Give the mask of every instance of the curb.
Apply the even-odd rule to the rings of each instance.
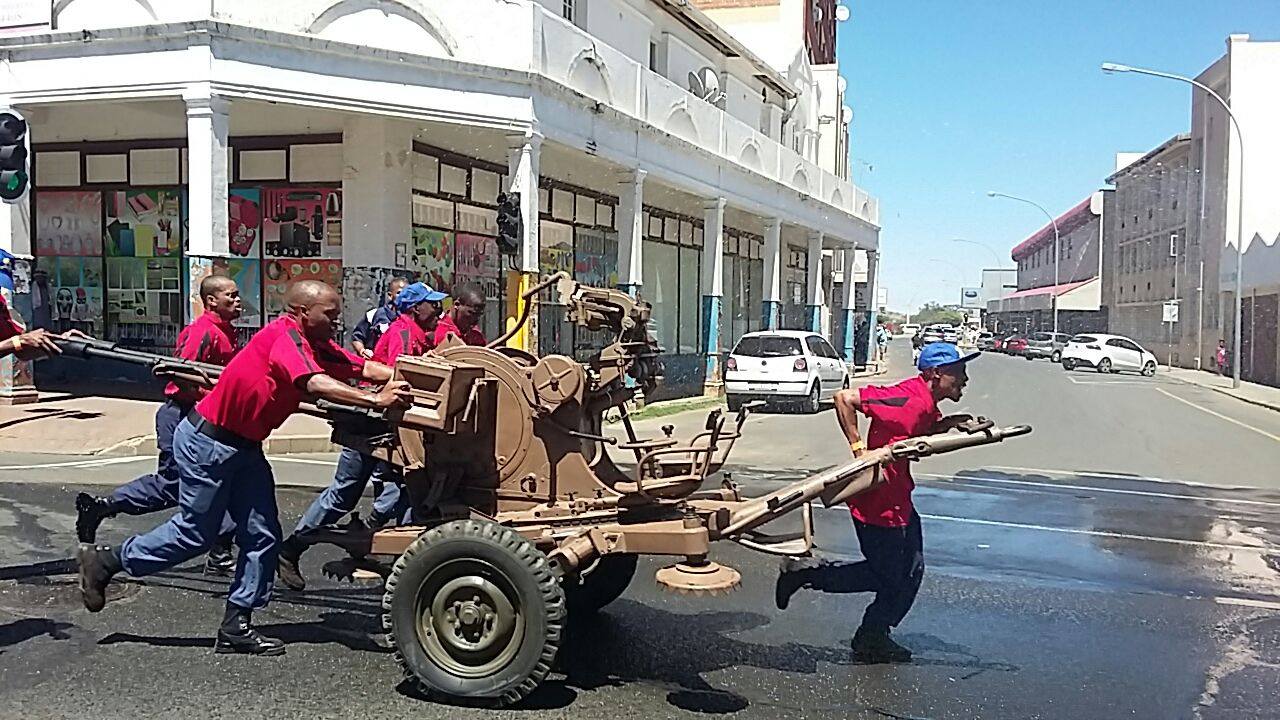
[[[284,435],[269,437],[263,447],[264,453],[270,455],[281,455],[337,452],[341,449],[330,441],[330,435]],[[145,455],[155,455],[158,451],[154,434],[130,439],[101,449],[87,451],[83,454],[98,456],[123,457]]]
[[[1280,405],[1273,404],[1268,402],[1247,398],[1232,392],[1228,389],[1199,383],[1172,375],[1166,375],[1176,381],[1188,385],[1204,388],[1248,404],[1278,412],[1280,412]]]

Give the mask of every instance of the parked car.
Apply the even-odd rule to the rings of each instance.
[[[943,332],[940,326],[932,325],[922,329],[922,340],[925,345],[932,343],[943,341]]]
[[[1011,355],[1020,355],[1026,348],[1028,339],[1026,335],[1020,333],[1007,336],[1002,346],[1002,352]]]
[[[850,380],[848,366],[827,340],[818,334],[801,331],[765,331],[743,335],[727,358],[725,369],[725,388],[729,409],[735,413],[746,401],[761,400],[771,404],[785,403],[799,405],[808,412],[817,413],[823,403],[830,401],[838,390],[849,386]]]
[[[918,323],[907,323],[902,326],[900,334],[904,336],[913,337],[916,333],[920,331],[921,327]]]
[[[1022,355],[1028,360],[1039,358],[1047,358],[1056,364],[1061,360],[1062,352],[1071,336],[1064,333],[1038,332],[1029,337]]]
[[[952,326],[945,326],[942,330],[943,342],[946,342],[954,344],[958,344],[960,339],[960,333],[959,329]]]
[[[996,346],[997,339],[993,332],[984,331],[979,333],[977,340],[977,347],[979,350],[988,351],[996,350]]]
[[[1091,367],[1102,373],[1119,372],[1123,371],[1136,372],[1149,377],[1154,375],[1158,367],[1158,363],[1154,355],[1129,338],[1115,335],[1090,333],[1077,335],[1071,338],[1062,352],[1062,364],[1065,370],[1073,370],[1078,367]]]

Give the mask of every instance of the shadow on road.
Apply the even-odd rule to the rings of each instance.
[[[73,624],[45,618],[24,618],[8,623],[0,624],[0,648],[10,647],[34,638],[46,635],[55,640],[65,640],[71,638],[67,631],[75,626]]]
[[[280,639],[288,645],[317,644],[337,644],[354,651],[384,653],[388,651],[374,641],[370,633],[372,625],[369,616],[359,613],[327,612],[321,614],[321,619],[314,622],[264,624],[256,626],[265,635]],[[98,645],[110,645],[126,643],[137,643],[156,647],[213,648],[214,637],[148,636],[127,633],[112,633],[98,641]]]

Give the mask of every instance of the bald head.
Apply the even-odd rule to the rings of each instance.
[[[220,275],[211,275],[201,280],[199,291],[203,306],[205,311],[215,313],[224,320],[228,322],[239,318],[242,312],[241,300],[237,284],[231,278]]]
[[[309,339],[316,342],[328,341],[332,338],[341,314],[341,304],[339,295],[333,287],[324,282],[313,280],[301,280],[290,285],[285,295],[285,305],[287,312],[296,318]]]

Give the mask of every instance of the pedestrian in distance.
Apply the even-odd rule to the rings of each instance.
[[[141,515],[176,507],[179,495],[179,472],[173,452],[173,438],[176,427],[209,391],[186,383],[170,382],[164,390],[165,401],[156,412],[155,423],[158,458],[156,471],[139,477],[118,487],[105,497],[79,492],[75,504],[77,512],[76,531],[80,543],[94,543],[101,522],[118,514]],[[179,333],[175,350],[176,357],[198,362],[225,366],[238,351],[235,329],[232,324],[242,314],[242,302],[237,284],[229,277],[214,275],[201,280],[199,291],[203,306],[203,313]],[[226,575],[233,571],[235,559],[231,549],[235,527],[228,514],[223,520],[219,538],[206,557],[205,574]]]
[[[1215,361],[1218,374],[1224,376],[1229,374],[1228,352],[1225,343],[1225,339],[1220,339],[1215,354]]]
[[[285,296],[285,313],[259,331],[226,367],[214,388],[175,429],[173,449],[180,477],[179,512],[152,531],[126,539],[119,547],[81,544],[78,555],[82,602],[90,612],[102,611],[111,578],[121,571],[138,578],[161,572],[208,551],[215,540],[223,516],[229,511],[236,526],[237,566],[215,641],[215,652],[279,655],[286,651],[282,641],[264,636],[251,626],[252,612],[269,604],[281,536],[271,468],[263,453],[262,442],[290,416],[305,398],[321,398],[347,405],[383,409],[406,405],[411,399],[408,383],[392,380],[392,368],[346,351],[333,341],[333,331],[342,314],[339,293],[323,282],[307,280],[291,284]],[[353,387],[346,381],[359,380],[385,384],[378,391]]]
[[[855,658],[864,662],[908,662],[912,652],[892,639],[889,632],[900,624],[914,603],[924,572],[923,543],[920,517],[912,502],[913,481],[908,460],[903,459],[881,466],[882,482],[848,500],[855,530],[864,559],[856,562],[808,557],[785,559],[775,587],[775,601],[780,610],[787,607],[793,594],[803,588],[830,593],[875,592],[875,599],[867,608],[851,643]],[[942,400],[959,401],[967,382],[966,364],[980,354],[961,355],[952,343],[936,342],[924,346],[917,364],[919,374],[892,386],[875,386],[842,390],[835,395],[836,417],[856,458],[869,449],[887,446],[909,437],[946,432],[973,418],[964,414],[943,417],[937,407]],[[857,416],[860,412],[871,419],[866,443],[858,432]]]
[[[407,497],[401,492],[398,473],[390,464],[345,446],[341,451],[333,481],[306,511],[292,533],[282,544],[277,569],[277,577],[288,588],[299,591],[305,589],[306,582],[300,567],[300,558],[309,546],[305,535],[310,531],[336,522],[355,509],[370,479],[375,473],[390,480],[377,492],[373,511],[368,520],[369,527],[380,527],[391,521],[400,521],[408,509]],[[435,346],[432,337],[442,313],[442,301],[449,296],[419,282],[405,286],[396,297],[398,317],[381,336],[373,353],[373,360],[392,367],[400,355],[420,356]]]
[[[876,338],[878,349],[878,353],[877,357],[879,362],[884,362],[890,337],[888,332],[884,324],[878,324],[876,332]]]
[[[387,330],[398,315],[394,300],[398,294],[410,281],[402,277],[394,277],[389,281],[386,296],[382,304],[367,311],[352,331],[351,345],[356,354],[367,359],[372,358],[374,350],[381,335]]]

